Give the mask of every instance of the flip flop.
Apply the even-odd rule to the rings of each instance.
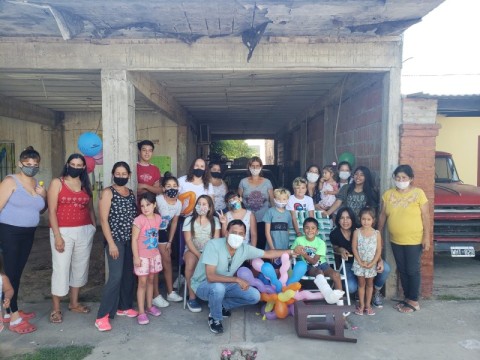
[[[355,314],[361,316],[363,316],[364,310],[358,307],[356,307]]]
[[[69,306],[69,311],[73,311],[71,312],[86,314],[90,312],[90,308],[89,307],[85,305],[77,304],[77,306],[73,307]]]
[[[403,307],[406,303],[405,301],[400,301],[392,307],[397,310],[398,310]]]
[[[63,318],[62,313],[61,311],[53,311],[50,313],[50,317],[49,319],[51,323],[55,323],[56,324],[61,323],[63,322]]]
[[[397,310],[402,313],[412,313],[420,310],[420,306],[414,306],[406,302],[405,302],[403,306]]]
[[[33,332],[37,330],[37,328],[33,325],[28,322],[29,321],[23,320],[18,324],[13,326],[11,324],[9,327],[10,331],[20,334],[25,334]]]

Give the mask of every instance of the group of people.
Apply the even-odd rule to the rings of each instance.
[[[108,331],[115,315],[136,318],[139,325],[149,324],[149,316],[160,316],[162,307],[184,300],[173,289],[172,245],[181,235],[186,247],[180,255],[185,261],[185,276],[188,288],[188,309],[193,312],[203,311],[198,298],[208,302],[210,330],[215,333],[223,332],[222,320],[235,307],[257,303],[260,298],[259,292],[235,274],[240,266],[249,266],[249,260],[260,257],[270,259],[274,267],[279,268],[282,253],[307,262],[307,273],[322,280],[324,275],[332,278],[336,290],[343,290],[340,277],[325,260],[325,244],[318,234],[318,223],[314,216],[315,209],[334,218],[335,226],[330,237],[335,250],[347,262],[349,292],[358,292],[359,304],[355,312],[359,315],[375,315],[371,305],[382,306],[381,290],[390,272],[390,266],[382,258],[381,230],[387,225],[405,297],[395,308],[406,313],[419,310],[420,258],[423,250],[428,250],[430,241],[427,199],[422,190],[413,186],[414,172],[409,165],[401,165],[394,172],[395,187],[384,193],[378,215],[379,200],[369,169],[360,165],[354,172],[348,162],[320,167],[311,165],[303,176],[293,180],[293,195],[285,188],[273,189],[271,182],[262,176],[262,160],[254,156],[247,164],[248,175],[240,182],[237,191],[229,191],[222,179],[220,163],[207,164],[201,157],[194,160],[185,176],[177,178],[168,173],[162,177],[158,168],[150,163],[154,148],[152,141],[145,140],[138,143],[139,159],[137,166],[137,195],[128,186],[132,173],[129,164],[122,161],[115,163],[111,171],[112,185],[103,190],[99,203],[99,219],[103,234],[109,271],[94,325],[101,331]],[[9,322],[10,330],[20,334],[36,331],[36,326],[30,322],[36,313],[18,310],[17,299],[21,276],[31,250],[40,215],[48,209],[52,258],[52,309],[49,320],[53,323],[63,322],[60,298],[70,294],[69,311],[86,314],[91,308],[79,302],[79,289],[87,283],[90,253],[97,224],[85,158],[79,154],[70,155],[65,164],[61,176],[52,180],[48,190],[35,177],[40,167],[40,154],[29,146],[20,155],[18,165],[20,172],[6,177],[0,185],[0,249],[3,253],[3,263],[0,257],[0,286],[3,292],[3,322]],[[160,295],[158,274],[163,270],[167,298]],[[307,211],[308,215],[300,229],[296,211]],[[289,228],[294,228],[297,236],[293,244],[289,243]],[[135,276],[138,280],[136,296],[138,310],[134,310]]]

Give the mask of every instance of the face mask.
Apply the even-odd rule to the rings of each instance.
[[[113,181],[116,185],[121,186],[125,186],[127,183],[129,179],[127,176],[127,178],[119,177],[113,177]]]
[[[227,240],[229,245],[234,249],[236,249],[240,247],[243,243],[244,239],[241,235],[233,234],[229,234]]]
[[[200,205],[196,205],[195,208],[195,209],[198,214],[198,215],[202,216],[207,215],[207,214],[209,210],[209,208],[208,207],[204,207]]]
[[[213,178],[220,179],[222,176],[221,172],[211,172],[211,175]]]
[[[76,178],[80,176],[84,170],[83,168],[74,168],[69,165],[67,167],[67,175],[68,175],[73,178]]]
[[[314,173],[310,172],[307,173],[307,178],[308,182],[313,183],[317,182],[317,181],[319,178],[319,174]]]
[[[260,174],[261,170],[261,167],[260,169],[250,168],[249,169],[250,173],[254,176],[258,176]]]
[[[21,169],[22,173],[29,177],[32,177],[36,175],[39,171],[39,167],[30,166],[22,165]]]
[[[205,172],[205,170],[201,169],[195,169],[194,168],[193,173],[194,176],[199,178],[203,177],[203,176]]]
[[[395,185],[398,189],[403,190],[408,188],[410,184],[410,181],[405,181],[401,182],[399,181],[395,181]]]
[[[234,202],[229,202],[230,208],[233,210],[239,210],[241,207],[241,203],[238,201],[232,201]]]
[[[352,174],[348,171],[340,171],[339,174],[339,178],[343,180],[347,180],[350,176]]]
[[[171,198],[175,198],[176,197],[178,193],[178,189],[170,188],[165,190],[165,195],[166,193],[167,197]]]
[[[288,202],[280,202],[275,199],[274,198],[274,202],[276,206],[276,207],[281,208],[282,208],[286,207],[287,203]]]

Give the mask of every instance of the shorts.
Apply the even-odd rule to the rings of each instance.
[[[138,267],[134,266],[134,273],[138,276],[146,276],[150,274],[155,274],[160,272],[163,268],[160,254],[157,254],[156,256],[152,258],[148,258],[140,257],[141,265]]]
[[[164,244],[168,242],[168,230],[166,229],[164,230],[159,230],[158,233],[158,243],[160,244]]]
[[[322,264],[317,263],[316,265],[307,264],[307,274],[312,268],[317,269],[323,271],[328,270],[330,267],[331,266],[327,263],[320,263]]]

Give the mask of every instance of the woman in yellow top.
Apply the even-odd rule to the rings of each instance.
[[[418,303],[421,276],[420,272],[422,251],[428,251],[430,247],[430,227],[428,201],[423,191],[419,188],[412,186],[414,176],[413,169],[408,165],[399,165],[394,172],[395,187],[384,192],[382,199],[382,204],[379,219],[379,230],[382,230],[386,221],[390,236],[392,248],[404,293],[404,300],[395,305],[396,309],[403,313],[410,313],[420,310],[419,301]]]

